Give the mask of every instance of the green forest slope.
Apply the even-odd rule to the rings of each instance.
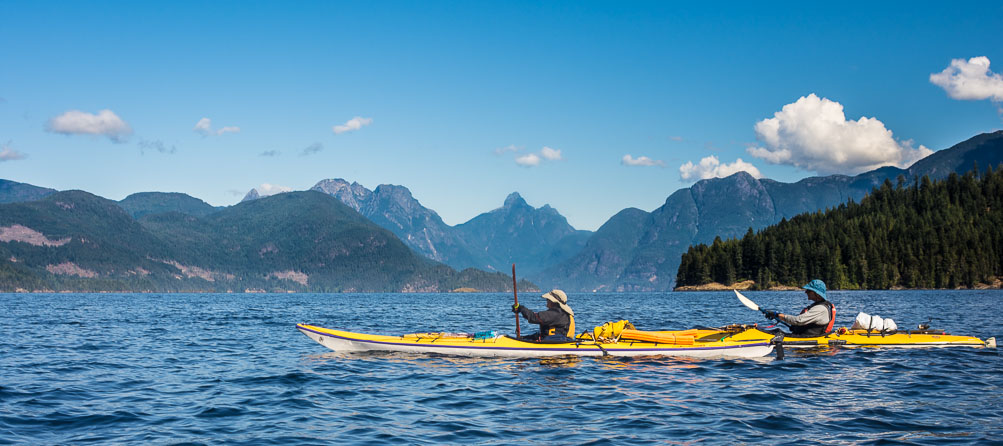
[[[980,176],[973,173],[962,175],[952,174],[943,181],[933,182],[926,176],[909,186],[901,176],[897,185],[887,180],[859,203],[850,202],[831,210],[800,215],[755,233],[750,229],[743,238],[723,241],[719,237],[709,246],[703,244],[692,246],[682,257],[677,276],[677,286],[700,285],[712,282],[727,284],[752,279],[760,289],[778,285],[797,286],[815,278],[821,278],[833,289],[945,288],[974,287],[1003,275],[1003,172],[990,169]]]
[[[510,291],[512,278],[504,274],[472,270],[458,271],[415,254],[389,231],[379,227],[333,197],[314,191],[285,193],[233,206],[201,217],[175,211],[145,215],[137,221],[115,202],[80,191],[57,192],[33,202],[0,204],[0,291],[141,291],[164,292],[296,291],[307,292],[441,292],[463,287],[487,291]],[[536,288],[525,280],[519,287],[526,290]]]

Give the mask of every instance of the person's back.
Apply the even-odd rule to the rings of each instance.
[[[545,340],[558,341],[573,338],[575,329],[574,314],[567,302],[567,295],[561,290],[556,289],[542,295],[547,301],[547,310],[536,313],[521,305],[513,305],[513,311],[522,315],[528,322],[540,325],[540,331],[537,335],[536,340]]]

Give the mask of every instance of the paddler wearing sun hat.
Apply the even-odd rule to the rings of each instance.
[[[540,325],[540,332],[527,338],[543,341],[565,341],[575,335],[574,313],[568,303],[568,298],[565,292],[561,290],[555,289],[542,295],[547,301],[547,310],[536,313],[521,305],[515,303],[512,307],[512,311],[522,315],[530,323]]]
[[[833,304],[826,300],[826,284],[821,280],[815,279],[802,287],[812,303],[801,311],[797,316],[780,313],[773,310],[761,310],[767,318],[774,319],[786,323],[790,327],[792,335],[799,336],[813,337],[825,335],[832,331],[835,315],[835,308]]]

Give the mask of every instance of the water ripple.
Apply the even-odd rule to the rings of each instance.
[[[786,444],[908,444],[991,443],[1003,437],[1000,381],[1003,365],[998,351],[969,349],[892,350],[859,349],[787,350],[787,358],[697,360],[659,357],[601,358],[560,357],[540,359],[472,358],[394,353],[331,353],[295,331],[297,321],[381,333],[401,333],[430,330],[510,332],[509,295],[428,294],[424,295],[214,295],[54,295],[0,295],[0,444],[123,443],[218,444],[396,444],[519,443],[634,444],[751,443]],[[580,327],[626,317],[642,328],[683,329],[698,325],[756,322],[758,315],[738,306],[727,293],[573,294]],[[939,329],[985,337],[1003,334],[1003,324],[991,317],[1000,313],[1003,294],[997,291],[833,292],[842,315],[861,311],[894,316],[901,326],[934,316]],[[752,298],[765,306],[784,308],[802,304],[793,293],[758,293]],[[428,308],[437,308],[435,322],[429,319]]]

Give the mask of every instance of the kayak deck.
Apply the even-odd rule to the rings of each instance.
[[[308,337],[334,351],[395,351],[470,356],[499,357],[535,357],[569,355],[586,356],[631,356],[658,355],[696,357],[761,357],[769,355],[773,350],[772,337],[763,338],[753,330],[728,335],[723,339],[714,335],[718,330],[689,330],[674,332],[644,332],[658,334],[650,340],[618,339],[614,341],[599,341],[579,338],[575,342],[555,343],[539,343],[522,340],[503,335],[476,339],[462,334],[438,333],[417,333],[397,336],[366,334],[331,329],[305,324],[297,324],[297,329]],[[709,334],[714,339],[706,339]]]
[[[833,332],[828,335],[813,338],[785,337],[782,344],[787,347],[816,347],[831,346],[864,347],[924,348],[935,347],[954,347],[995,348],[995,338],[990,338],[984,341],[976,337],[968,336],[949,335],[943,332],[918,332],[902,331],[884,334],[862,330],[849,330],[844,333]]]

